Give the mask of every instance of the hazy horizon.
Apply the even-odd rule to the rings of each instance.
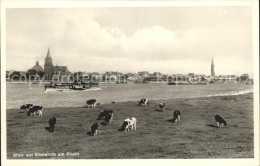
[[[124,73],[130,72],[135,73],[139,71],[159,72],[167,74],[179,73],[182,74],[192,73],[209,75],[211,62],[214,57],[215,69],[216,75],[225,74],[234,74],[253,73],[252,15],[250,7],[134,7],[128,8],[122,7],[118,8],[82,8],[50,9],[6,9],[6,62],[7,70],[17,70],[26,71],[34,66],[38,59],[41,66],[44,67],[44,61],[49,47],[53,61],[53,65],[67,66],[70,72],[74,72],[78,71],[95,72],[116,71]]]

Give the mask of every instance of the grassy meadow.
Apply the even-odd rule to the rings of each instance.
[[[254,158],[254,152],[253,109],[253,94],[247,94],[234,97],[236,99],[223,99],[223,97],[195,98],[186,98],[151,101],[149,106],[137,106],[137,101],[126,102],[113,104],[102,104],[94,108],[86,108],[82,107],[74,108],[43,108],[43,117],[28,117],[23,113],[19,113],[19,109],[7,109],[7,159],[41,159],[49,158],[64,159],[68,158],[73,159],[131,159],[162,158],[166,159],[221,158]],[[104,126],[100,124],[104,120],[96,120],[100,111],[104,109],[114,109],[114,119],[110,125]],[[124,120],[129,117],[136,117],[137,121],[137,130],[126,132],[117,130],[121,127]],[[221,129],[214,126],[216,125],[214,117],[217,114],[221,115],[227,122],[228,126]],[[44,128],[48,127],[48,119],[54,116],[57,120],[54,133],[50,133]],[[89,136],[90,126],[97,121],[99,124],[98,136]],[[171,120],[175,109],[181,110],[181,121],[177,123],[172,123]],[[166,102],[166,108],[164,112],[156,112],[159,102]],[[57,156],[35,156],[34,153],[55,153]],[[64,153],[64,156],[58,156],[58,153]]]

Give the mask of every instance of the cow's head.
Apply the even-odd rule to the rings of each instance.
[[[176,110],[174,113],[174,117],[176,117],[180,116],[180,111]]]
[[[225,120],[224,122],[223,122],[226,127],[227,125],[226,121]]]
[[[121,129],[124,130],[129,126],[129,122],[128,121],[124,121],[122,125]]]

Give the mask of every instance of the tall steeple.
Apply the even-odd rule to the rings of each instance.
[[[48,47],[47,57],[51,57],[49,48]]]
[[[45,61],[45,65],[48,66],[53,66],[52,61],[52,60],[49,48],[48,47],[47,57],[46,55]]]
[[[53,69],[53,65],[51,56],[49,47],[48,50],[47,55],[45,59],[44,70],[45,79],[47,80],[51,80],[52,79]]]
[[[214,65],[214,61],[212,57],[211,68],[211,76],[215,76]]]

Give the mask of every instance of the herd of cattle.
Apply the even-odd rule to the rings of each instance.
[[[28,116],[34,116],[39,115],[37,116],[42,116],[42,106],[35,106],[32,104],[25,104],[27,105],[22,105],[19,110],[24,110],[25,114]],[[102,125],[106,125],[111,124],[111,123],[113,119],[113,111],[112,109],[110,110],[104,110],[100,112],[98,117],[97,120],[105,120]],[[124,120],[122,125],[120,129],[122,131],[136,130],[136,126],[137,120],[135,117],[131,117]],[[215,115],[215,119],[217,123],[216,126],[220,128],[221,128],[227,125],[226,121],[219,115]],[[173,117],[172,121],[175,123],[176,122],[180,122],[181,113],[180,110],[175,110],[173,113]],[[56,123],[56,119],[57,118],[53,117],[49,119],[49,132],[54,132],[55,125]],[[100,103],[96,103],[96,99],[91,99],[86,102],[87,106],[87,108],[92,108],[99,104]],[[99,127],[98,123],[94,123],[91,127],[91,134],[92,136],[97,135],[98,127]],[[142,106],[149,105],[148,99],[144,98],[139,101],[138,106]],[[164,103],[160,103],[157,110],[160,111],[164,111],[166,104]]]

